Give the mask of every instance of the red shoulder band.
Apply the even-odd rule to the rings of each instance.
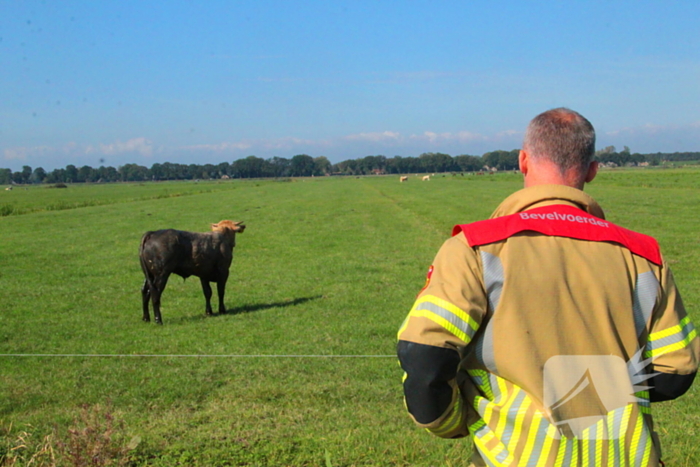
[[[586,212],[574,207],[566,205],[551,205],[497,218],[480,221],[469,224],[456,225],[453,229],[453,236],[463,232],[468,242],[471,247],[483,245],[503,240],[523,231],[533,231],[549,236],[557,236],[592,241],[618,243],[637,255],[641,256],[658,265],[662,263],[661,254],[657,241],[652,237],[623,228],[604,220],[591,215]]]

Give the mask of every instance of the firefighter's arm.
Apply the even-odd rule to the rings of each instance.
[[[649,394],[651,402],[657,402],[671,400],[681,396],[690,388],[695,377],[700,359],[700,340],[697,336],[697,332],[684,307],[680,294],[677,290],[673,276],[665,263],[661,270],[661,294],[657,309],[652,316],[651,328],[646,348],[645,357],[652,358],[652,372],[657,373],[649,382],[650,389]]]
[[[426,287],[422,290],[399,332],[397,351],[400,363],[405,373],[403,384],[406,407],[415,422],[437,436],[448,438],[456,438],[468,435],[466,420],[466,404],[461,396],[456,380],[456,376],[460,361],[479,326],[486,309],[486,301],[476,253],[461,239],[453,237],[445,243],[438,253],[431,267]]]
[[[416,423],[438,436],[450,438],[462,437],[467,435],[463,402],[456,384],[456,374],[460,359],[457,350],[400,340],[397,347],[397,353],[404,372],[403,388],[407,410]]]

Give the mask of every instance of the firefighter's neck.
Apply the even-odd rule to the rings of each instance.
[[[583,171],[576,169],[572,169],[562,172],[557,165],[548,159],[531,157],[525,150],[521,150],[519,154],[519,165],[524,177],[524,187],[528,187],[547,184],[563,185],[583,190],[584,185],[594,179],[597,173],[598,163],[594,161],[590,164],[587,171]]]

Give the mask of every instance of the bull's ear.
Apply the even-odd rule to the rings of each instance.
[[[212,230],[216,230],[214,229],[218,228],[219,224],[218,223],[214,224],[212,224],[214,223],[210,224]]]
[[[243,223],[243,221],[239,222],[237,222],[236,225],[237,229],[236,230],[237,232],[241,233],[245,230],[246,226]]]

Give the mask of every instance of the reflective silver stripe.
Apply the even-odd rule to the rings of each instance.
[[[496,455],[496,460],[501,463],[504,463],[510,454],[507,449],[504,448],[503,450],[499,452],[500,453]]]
[[[468,336],[471,341],[476,331],[475,329],[470,326],[468,322],[465,321],[447,309],[434,303],[428,299],[417,305],[415,309],[419,311],[422,310],[427,310],[439,316],[447,321]]]
[[[637,402],[639,406],[649,408],[650,406],[650,401],[649,392],[648,390],[644,390],[642,391],[636,392],[635,395],[637,398]]]
[[[641,431],[639,434],[639,443],[635,454],[634,463],[634,467],[644,467],[645,464],[644,461],[647,453],[645,452],[649,450],[648,442],[650,442],[650,438],[646,424],[641,416],[636,422],[641,424]]]
[[[498,374],[494,351],[493,324],[493,318],[499,303],[504,281],[504,273],[502,264],[499,258],[485,251],[480,251],[483,268],[484,280],[491,310],[491,315],[482,337],[476,344],[476,355],[490,372]]]
[[[501,440],[504,446],[509,446],[515,427],[514,425],[518,414],[526,398],[526,394],[524,390],[518,390],[518,393],[516,397],[508,411],[506,418],[506,425]],[[524,429],[520,436],[527,435]]]
[[[645,329],[650,319],[655,305],[659,287],[659,283],[656,277],[652,271],[648,271],[638,275],[636,285],[634,291],[634,320],[638,338]]]
[[[539,463],[547,434],[548,428],[550,424],[543,415],[539,420],[539,423],[536,429],[536,433],[534,437],[528,435],[528,443],[532,443],[533,449],[527,461],[526,467],[535,467]],[[533,423],[528,430],[532,431],[535,428]],[[537,419],[533,419],[534,422]]]
[[[590,427],[583,432],[586,434],[585,438],[588,444],[588,465],[595,465],[597,444],[601,442],[602,437],[597,432],[600,424],[595,424]]]
[[[561,466],[571,466],[576,443],[578,443],[578,439],[572,439],[566,438],[562,436],[560,439],[560,445],[559,449],[561,450],[563,444],[564,451],[564,455]]]
[[[611,418],[609,413],[608,415],[608,430],[609,456],[608,463],[614,463],[614,465],[621,465],[622,453],[621,449],[623,449],[624,441],[624,433],[622,429],[622,420],[626,407],[616,409],[613,413]]]
[[[484,251],[480,251],[484,273],[484,280],[492,312],[495,312],[499,302],[504,280],[504,273],[502,264],[499,258],[496,256]]]
[[[680,331],[673,334],[664,338],[652,341],[653,340],[648,341],[647,346],[647,350],[655,350],[670,345],[682,342],[688,337],[695,328],[692,322],[688,321],[685,325]]]

